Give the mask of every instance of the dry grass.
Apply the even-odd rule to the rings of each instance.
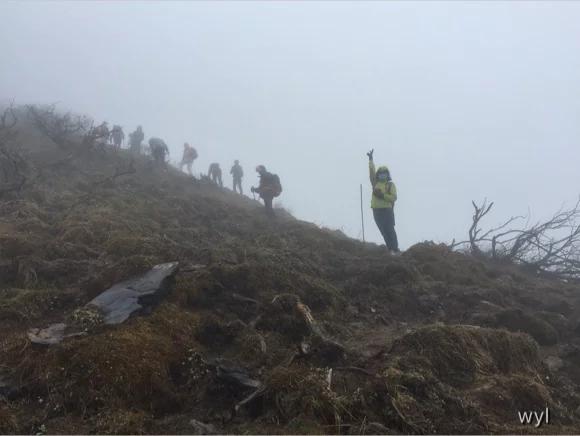
[[[530,312],[532,307],[521,307],[529,295],[542,296],[546,285],[523,274],[452,252],[443,246],[426,243],[416,245],[399,257],[389,257],[383,248],[347,238],[341,233],[296,220],[280,211],[277,220],[269,220],[258,203],[206,184],[196,184],[182,174],[153,171],[144,159],[135,161],[136,173],[101,183],[127,162],[126,154],[91,155],[72,149],[73,157],[66,166],[46,169],[39,183],[24,190],[19,197],[0,203],[0,269],[11,273],[0,275],[0,327],[5,332],[0,345],[0,368],[6,368],[21,397],[0,405],[0,432],[29,432],[46,423],[47,431],[113,433],[187,432],[189,418],[210,422],[224,432],[269,433],[357,433],[373,420],[395,432],[498,432],[514,430],[505,423],[505,407],[522,407],[554,398],[555,388],[546,383],[537,345],[529,336],[491,329],[438,324],[408,332],[427,322],[457,322],[458,314],[467,316],[495,294],[494,304]],[[166,301],[146,316],[135,318],[118,327],[96,326],[89,336],[72,338],[53,348],[33,348],[25,337],[26,328],[75,317],[75,310],[115,283],[140,274],[157,263],[179,260],[183,269]],[[293,309],[271,302],[279,294],[294,295],[308,306],[317,322],[334,340],[358,345],[346,350],[344,362],[320,357],[312,333]],[[205,359],[224,356],[244,368],[267,386],[266,392],[232,416],[235,404],[250,393],[219,379]],[[574,305],[573,292],[559,283],[550,283],[550,291]],[[329,366],[363,367],[364,372],[333,372],[331,389],[326,379]],[[476,412],[484,403],[489,413]],[[305,343],[311,351],[297,353]],[[542,302],[535,310],[549,310]],[[391,353],[383,352],[395,340]],[[380,336],[386,325],[390,335]]]
[[[19,427],[18,424],[18,420],[13,410],[11,410],[9,406],[0,401],[0,434],[12,434],[17,432]]]
[[[0,319],[9,320],[15,320],[23,322],[40,319],[49,315],[56,310],[75,301],[75,295],[69,292],[58,289],[23,289],[9,288],[0,290]]]
[[[555,407],[552,397],[552,387],[547,384],[547,373],[539,357],[537,344],[528,336],[505,331],[468,326],[436,325],[423,328],[404,336],[393,345],[391,363],[383,372],[392,400],[392,407],[408,430],[415,432],[496,432],[502,429],[516,429],[517,412],[521,410],[537,410],[549,403]]]

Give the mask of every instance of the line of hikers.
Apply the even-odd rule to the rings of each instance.
[[[258,194],[264,201],[266,212],[270,215],[274,215],[273,206],[273,199],[281,194],[282,188],[278,175],[268,172],[264,165],[257,165],[256,170],[260,179],[258,187],[251,187],[252,194]],[[242,180],[244,176],[243,169],[238,160],[235,160],[233,165],[230,170],[233,181],[233,191],[243,196]],[[185,143],[180,169],[182,172],[185,165],[189,174],[193,177],[191,168],[194,161],[198,156],[197,151],[187,143]],[[213,162],[209,166],[207,175],[210,181],[218,186],[223,187],[222,170],[219,163]]]
[[[96,127],[92,128],[90,133],[94,139],[109,143],[117,149],[121,149],[125,139],[125,134],[122,127],[118,125],[114,125],[110,130],[107,122],[106,121]],[[141,126],[138,126],[135,132],[129,134],[129,149],[137,154],[142,154],[141,144],[144,139],[144,134]]]
[[[369,160],[369,175],[372,188],[371,207],[373,211],[373,217],[389,251],[393,253],[399,253],[398,241],[395,226],[394,205],[397,198],[397,191],[387,166],[375,167],[373,159],[374,149],[367,153]],[[259,186],[250,188],[252,193],[256,193],[263,199],[267,213],[273,215],[272,205],[273,199],[281,194],[282,188],[279,177],[267,171],[263,165],[259,165],[255,168],[260,178]],[[110,132],[105,121],[95,129],[99,136],[110,142],[115,148],[120,149],[125,137],[124,133],[121,127],[116,124]],[[148,142],[151,155],[155,163],[162,167],[166,168],[166,157],[169,153],[169,148],[163,140],[153,136]],[[180,165],[180,171],[185,166],[189,175],[193,177],[192,166],[198,154],[194,147],[185,142],[182,159]],[[242,180],[244,173],[239,161],[235,160],[230,172],[233,179],[233,191],[243,195]],[[145,138],[141,125],[136,130],[129,135],[129,150],[137,154],[141,154],[141,144]],[[209,180],[223,188],[222,171],[219,164],[215,162],[210,164],[208,171]]]
[[[251,187],[252,194],[257,194],[263,199],[267,215],[274,215],[273,206],[273,199],[281,194],[282,188],[278,175],[268,172],[264,165],[257,165],[256,170],[260,179],[258,187]],[[121,126],[116,125],[109,131],[107,121],[93,129],[95,137],[100,138],[114,146],[115,149],[121,149],[125,136]],[[149,152],[155,165],[161,168],[167,168],[166,156],[170,155],[169,148],[163,139],[156,137],[152,137],[148,140]],[[182,159],[179,166],[180,172],[185,167],[189,175],[193,177],[192,167],[194,162],[198,157],[197,150],[188,143],[184,143]],[[148,154],[141,148],[145,137],[142,127],[138,126],[135,131],[129,134],[129,151],[136,154]],[[242,180],[244,176],[243,168],[236,159],[230,171],[233,179],[233,191],[243,196]],[[222,171],[218,162],[210,163],[207,176],[211,182],[223,188]]]

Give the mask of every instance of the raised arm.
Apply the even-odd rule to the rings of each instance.
[[[376,183],[376,171],[374,163],[372,160],[369,160],[369,177],[371,185],[374,187]]]
[[[369,159],[369,176],[371,185],[374,187],[376,183],[376,171],[373,160],[374,148],[367,153],[367,155]]]

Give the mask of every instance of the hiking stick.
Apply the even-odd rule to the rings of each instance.
[[[363,201],[362,184],[360,184],[360,202],[361,218],[362,234],[363,242],[365,242],[365,237],[364,222],[363,205]]]

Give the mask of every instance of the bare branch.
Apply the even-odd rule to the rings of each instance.
[[[62,147],[69,145],[69,141],[75,136],[81,136],[86,134],[91,126],[92,122],[87,116],[74,115],[70,113],[59,114],[54,105],[44,106],[42,107],[31,105],[25,106],[30,117],[40,131],[46,135],[58,145]]]
[[[580,197],[573,207],[566,210],[563,206],[547,220],[530,225],[530,213],[526,216],[514,216],[497,226],[484,231],[480,228],[482,220],[490,211],[493,203],[488,203],[485,199],[480,206],[472,201],[474,211],[471,225],[468,232],[469,237],[467,241],[457,242],[453,241],[449,246],[453,249],[468,248],[472,254],[481,255],[488,255],[495,259],[502,259],[521,264],[534,271],[565,279],[580,279]],[[520,219],[526,221],[521,228],[511,227]]]
[[[13,103],[0,115],[0,198],[9,193],[20,192],[27,181],[27,172],[28,166],[22,154],[13,143],[16,135],[14,128],[18,122],[18,118],[15,111]]]
[[[13,102],[12,101],[10,105],[4,111],[0,117],[0,131],[7,131],[12,129],[17,124],[18,120],[15,111]]]
[[[479,253],[479,248],[476,241],[480,240],[479,234],[481,230],[479,228],[479,224],[482,218],[489,213],[494,204],[492,201],[488,206],[487,201],[485,198],[481,206],[477,206],[477,205],[473,200],[472,203],[474,210],[474,212],[472,220],[472,224],[468,232],[469,236],[470,250],[471,248],[472,253]]]

